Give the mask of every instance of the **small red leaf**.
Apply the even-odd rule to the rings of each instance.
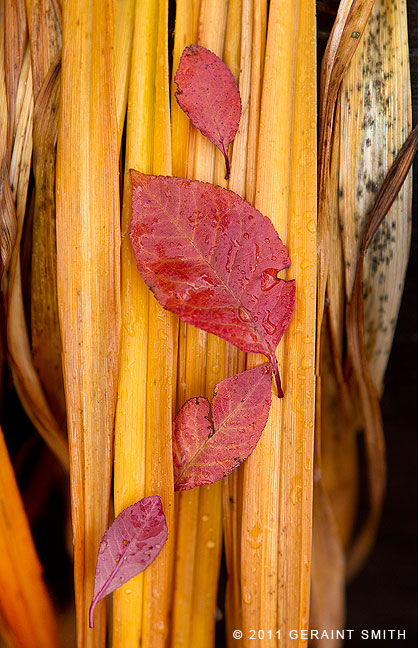
[[[93,614],[96,604],[107,595],[141,572],[153,562],[167,540],[168,532],[165,517],[162,508],[160,496],[150,496],[123,510],[104,534],[99,547],[95,577],[94,592],[89,612],[89,626],[93,628]]]
[[[173,455],[175,490],[185,490],[215,482],[228,474],[251,454],[266,424],[271,404],[271,365],[267,363],[224,380],[215,387],[211,410],[209,401],[205,398],[193,398],[185,403],[175,418],[173,425]]]
[[[208,49],[197,45],[192,45],[184,49],[174,80],[178,86],[175,95],[179,105],[196,127],[214,144],[220,149],[224,156],[226,164],[226,180],[230,174],[230,168],[228,156],[228,146],[233,140],[237,131],[241,114],[241,101],[239,91],[233,75],[221,59]]]
[[[214,185],[174,177],[152,176],[131,171],[132,189],[132,204],[131,241],[140,272],[160,303],[186,322],[225,339],[242,350],[266,355],[273,365],[279,396],[283,395],[281,389],[275,350],[291,318],[295,300],[295,283],[277,278],[277,273],[290,265],[288,253],[269,219],[236,194]]]

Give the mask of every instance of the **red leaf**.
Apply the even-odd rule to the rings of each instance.
[[[123,510],[104,534],[99,547],[95,577],[94,592],[89,612],[89,625],[93,628],[93,614],[96,604],[107,595],[141,572],[153,562],[167,540],[168,532],[165,518],[159,496],[150,496]]]
[[[294,281],[287,282],[277,278],[277,273],[290,265],[288,253],[269,219],[233,192],[205,183],[172,177],[150,176],[131,170],[132,188],[132,206],[131,239],[139,270],[158,300],[166,309],[175,313],[186,322],[225,339],[242,350],[265,354],[273,364],[279,395],[282,395],[275,350],[291,318],[295,297]]]
[[[179,105],[196,127],[214,144],[218,147],[225,157],[226,167],[226,180],[230,174],[230,168],[228,156],[228,146],[233,140],[237,131],[241,114],[241,101],[239,91],[233,75],[223,61],[208,49],[197,45],[192,45],[184,49],[174,80],[178,86],[175,95]]]
[[[211,410],[209,401],[205,398],[193,398],[185,403],[175,418],[173,425],[173,455],[175,490],[186,490],[217,481],[228,474],[251,454],[266,424],[271,404],[271,365],[267,363],[224,380],[215,387]]]

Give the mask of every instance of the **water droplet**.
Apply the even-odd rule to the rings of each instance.
[[[301,364],[303,370],[304,369],[308,369],[312,367],[312,358],[309,356],[303,356]]]
[[[257,523],[249,532],[249,543],[252,548],[255,549],[259,548],[261,546],[262,538],[262,528]]]
[[[316,233],[316,224],[315,220],[311,219],[313,220],[308,221],[307,226],[308,231],[309,231],[312,233]]]
[[[131,337],[135,337],[136,333],[137,326],[137,322],[136,321],[132,321],[124,324],[124,329],[127,334]]]
[[[238,313],[239,317],[242,321],[246,322],[250,321],[250,316],[247,311],[243,307],[239,307],[239,309]]]
[[[300,266],[302,270],[306,270],[310,268],[314,267],[314,264],[313,264],[306,259],[303,259]]]
[[[277,277],[277,269],[273,268],[268,268],[261,273],[261,288],[263,291],[267,291],[276,286],[278,282]]]
[[[302,497],[303,481],[301,475],[296,475],[292,480],[292,485],[290,495],[291,502],[295,505],[302,501]]]
[[[99,554],[103,554],[106,550],[108,545],[108,543],[107,539],[103,539],[100,545],[99,550]]]
[[[207,522],[209,520],[209,516],[206,514],[202,515],[202,518],[201,518],[203,522]]]
[[[206,546],[208,549],[212,549],[215,548],[216,544],[213,540],[209,540],[206,544]]]
[[[153,623],[153,627],[155,631],[159,634],[165,634],[167,630],[166,628],[166,624],[162,621],[158,621],[156,622],[154,621]]]
[[[268,310],[267,312],[263,319],[262,324],[264,329],[268,335],[272,335],[276,332],[277,328],[277,326],[270,320],[270,316],[271,314]]]
[[[243,595],[243,602],[247,604],[250,604],[252,601],[252,596],[250,592],[247,591],[249,590],[244,590]]]

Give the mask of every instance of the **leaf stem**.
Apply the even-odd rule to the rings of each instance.
[[[228,151],[226,150],[225,149],[224,145],[222,145],[222,152],[224,156],[225,160],[226,167],[226,171],[225,180],[228,180],[230,177],[230,164],[228,155]]]

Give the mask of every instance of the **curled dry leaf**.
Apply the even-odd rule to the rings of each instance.
[[[407,176],[418,148],[418,126],[417,124],[406,140],[382,183],[367,222],[357,263],[352,295],[347,310],[347,336],[348,350],[353,369],[353,378],[357,381],[364,420],[370,499],[370,509],[369,514],[353,543],[348,558],[348,574],[354,574],[360,569],[369,551],[374,538],[380,518],[386,483],[386,464],[384,432],[378,394],[372,379],[366,353],[364,329],[363,266],[365,253],[398,194]]]
[[[161,550],[167,539],[168,533],[166,521],[159,496],[151,496],[144,498],[121,512],[103,536],[99,547],[95,577],[94,592],[89,612],[89,626],[93,628],[93,615],[95,606],[99,601],[142,571],[152,563]]]
[[[226,180],[230,174],[230,167],[228,155],[228,146],[233,140],[237,131],[241,114],[241,100],[238,88],[232,73],[219,57],[206,48],[196,45],[191,45],[184,49],[174,80],[177,85],[175,96],[179,105],[193,123],[211,142],[217,146],[224,156],[226,165]]]
[[[269,219],[233,192],[205,183],[179,178],[147,175],[131,170],[132,188],[132,202],[131,241],[140,272],[160,303],[188,323],[221,337],[242,350],[266,355],[273,365],[279,396],[282,394],[275,350],[292,316],[295,299],[295,283],[278,278],[277,274],[290,265],[288,253]]]
[[[212,407],[206,398],[194,398],[187,401],[177,415],[173,424],[173,455],[175,490],[186,490],[217,481],[228,474],[248,457],[255,447],[266,424],[271,404],[271,365],[267,363],[221,381],[215,388]]]

